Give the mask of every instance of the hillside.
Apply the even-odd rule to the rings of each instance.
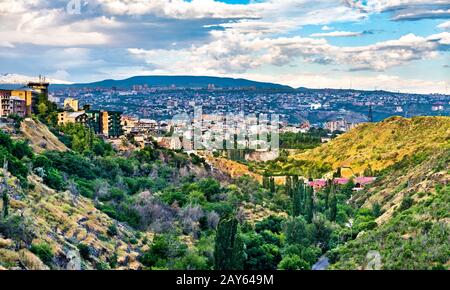
[[[450,149],[443,149],[428,153],[420,153],[414,157],[408,157],[396,164],[387,168],[376,183],[371,186],[368,190],[355,195],[349,203],[371,210],[375,204],[381,205],[381,211],[376,220],[377,226],[371,230],[360,232],[355,240],[345,243],[327,255],[332,258],[332,269],[363,269],[367,267],[368,260],[367,256],[369,251],[377,251],[381,258],[380,269],[448,269],[450,265],[450,246],[448,242],[450,238]]]
[[[269,270],[284,269],[290,270],[309,269],[324,255],[329,258],[332,269],[367,269],[366,255],[372,249],[381,253],[383,269],[416,269],[449,268],[449,217],[450,149],[448,142],[448,118],[421,118],[410,119],[394,118],[378,124],[365,124],[329,143],[305,152],[314,152],[319,149],[336,154],[350,154],[339,147],[348,144],[348,152],[356,152],[357,146],[367,154],[366,147],[381,150],[381,144],[369,144],[377,133],[386,150],[390,146],[400,152],[402,158],[387,160],[372,158],[382,164],[376,170],[377,182],[355,193],[353,183],[335,186],[331,184],[315,191],[300,180],[282,177],[261,185],[261,175],[253,173],[244,165],[221,158],[191,155],[160,148],[155,144],[134,151],[118,152],[109,144],[88,132],[84,126],[73,124],[59,129],[68,147],[49,149],[51,145],[41,146],[41,141],[56,138],[51,132],[58,130],[29,120],[22,124],[22,137],[0,132],[0,160],[8,160],[0,174],[0,269],[64,269],[72,267],[84,269],[169,269],[212,270],[224,262],[216,256],[216,251],[225,244],[229,227],[234,227],[239,248],[225,254],[237,254],[240,260],[227,262],[221,269]],[[295,161],[288,164],[292,168],[318,173],[317,158],[304,162]],[[31,136],[30,146],[19,138],[25,138],[26,133]],[[417,131],[415,138],[412,130],[427,130],[428,134]],[[284,156],[278,163],[293,161]],[[364,158],[358,151],[355,160]],[[81,264],[72,263],[74,255]],[[439,126],[434,132],[429,126]],[[330,164],[322,169],[332,170]]]
[[[450,146],[450,117],[416,117],[409,119],[398,117],[393,117],[378,123],[368,123],[362,124],[356,128],[319,147],[291,157],[290,160],[312,162],[320,164],[329,164],[333,170],[342,167],[350,167],[356,175],[361,173],[370,166],[375,171],[381,170],[401,160],[406,156],[421,151],[433,150],[439,148]]]
[[[20,130],[24,138],[29,141],[31,147],[36,153],[40,153],[46,150],[66,151],[69,150],[49,129],[48,127],[43,124],[39,121],[29,118],[27,118],[21,122]]]
[[[178,87],[201,87],[206,88],[208,85],[213,84],[217,87],[250,87],[274,89],[293,89],[288,86],[272,83],[252,81],[250,80],[229,78],[201,76],[137,76],[122,80],[114,80],[110,79],[91,83],[72,84],[68,85],[64,84],[55,84],[50,86],[53,88],[80,88],[84,87],[89,88],[101,87],[108,88],[115,87],[119,88],[130,89],[135,85],[147,85],[150,87],[165,87],[174,85]]]
[[[152,238],[152,234],[149,232],[143,235],[125,225],[115,221],[97,209],[91,200],[81,196],[75,197],[67,191],[58,192],[44,185],[39,177],[34,175],[29,177],[29,181],[34,190],[25,191],[16,184],[15,179],[7,174],[10,183],[14,184],[14,194],[11,199],[10,217],[8,221],[0,220],[0,226],[3,231],[13,224],[17,227],[8,239],[0,235],[0,269],[26,269],[37,270],[50,268],[43,261],[30,251],[29,244],[36,245],[48,244],[54,257],[48,264],[54,269],[67,269],[71,252],[78,252],[81,246],[86,248],[81,266],[82,269],[106,269],[110,268],[127,269],[138,269],[143,266],[136,260],[138,256],[144,249],[145,241]],[[111,234],[110,228],[114,225],[117,229],[117,233]]]

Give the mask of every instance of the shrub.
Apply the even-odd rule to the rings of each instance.
[[[83,259],[88,260],[90,259],[91,253],[91,249],[88,245],[81,243],[77,245],[77,247],[80,253],[80,255]]]
[[[46,265],[50,265],[53,260],[54,256],[54,254],[52,248],[46,243],[42,243],[38,244],[33,244],[30,249],[30,251],[40,258],[42,262],[46,264]]]
[[[278,269],[283,270],[309,270],[310,268],[309,264],[298,256],[296,255],[290,255],[285,257],[281,260],[281,261],[278,266]]]
[[[65,186],[64,181],[62,176],[58,170],[53,168],[50,168],[47,173],[44,177],[44,183],[50,187],[56,190],[60,190],[64,189]]]
[[[107,231],[108,235],[112,236],[116,236],[118,234],[118,230],[116,224],[112,223],[114,224],[112,224],[109,226]]]
[[[408,209],[412,206],[414,202],[412,198],[409,196],[405,196],[403,199],[401,204],[399,208],[399,211],[403,211]]]

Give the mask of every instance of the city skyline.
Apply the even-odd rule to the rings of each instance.
[[[65,0],[51,1],[0,0],[0,34],[3,39],[0,48],[1,71],[26,75],[43,74],[54,79],[75,82],[88,82],[111,78],[122,79],[137,75],[204,75],[224,77],[236,77],[285,84],[294,87],[326,88],[381,89],[395,91],[425,93],[448,93],[450,74],[450,2],[445,0],[321,1],[302,0],[238,1],[214,1],[210,0],[176,1],[101,0],[80,2]]]

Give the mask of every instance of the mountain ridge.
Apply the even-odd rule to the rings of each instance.
[[[161,87],[174,85],[178,87],[206,87],[211,84],[215,85],[217,87],[253,87],[260,88],[283,89],[293,89],[292,87],[284,85],[268,82],[262,82],[239,78],[222,77],[202,76],[188,76],[184,75],[176,76],[171,76],[156,75],[152,76],[135,76],[128,78],[119,80],[111,79],[88,83],[64,84],[54,84],[50,87],[59,88],[70,87],[74,88],[89,87],[114,87],[131,89],[135,85],[146,85],[154,87]]]

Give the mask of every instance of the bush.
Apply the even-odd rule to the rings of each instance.
[[[54,255],[52,248],[46,243],[41,243],[39,244],[33,244],[30,249],[30,251],[40,258],[42,262],[46,264],[46,265],[50,265],[53,261]]]
[[[278,269],[283,270],[309,270],[310,268],[309,264],[298,256],[296,255],[290,255],[285,257],[281,260],[281,261],[278,266]]]
[[[118,234],[118,230],[116,224],[112,223],[114,224],[112,224],[109,226],[107,231],[108,235],[112,236],[116,236]]]
[[[45,176],[43,180],[45,184],[52,188],[56,190],[60,190],[64,189],[65,185],[64,181],[62,176],[58,170],[53,168],[50,168]]]
[[[23,242],[28,245],[31,243],[35,235],[33,229],[32,229],[28,220],[16,215],[8,217],[7,219],[0,219],[0,233],[7,238],[11,239],[17,242]]]
[[[399,208],[399,211],[403,211],[410,208],[413,204],[414,203],[413,199],[409,196],[405,196],[403,199],[401,204]]]
[[[77,247],[79,251],[81,257],[86,260],[89,260],[91,255],[91,249],[88,245],[81,243],[77,245]]]

